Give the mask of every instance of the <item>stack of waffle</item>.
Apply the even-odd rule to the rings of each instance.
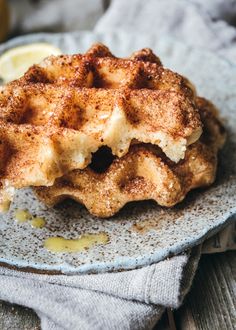
[[[8,84],[0,89],[0,204],[2,210],[7,209],[16,189],[31,186],[42,201],[51,206],[67,198],[71,198],[85,205],[92,214],[102,217],[112,216],[127,202],[141,200],[152,199],[162,206],[172,206],[183,200],[189,190],[197,187],[210,185],[214,181],[217,164],[217,154],[225,139],[225,132],[214,106],[208,101],[197,96],[193,86],[187,79],[163,67],[158,57],[154,55],[150,49],[144,49],[133,54],[127,59],[115,58],[104,45],[96,44],[85,54],[53,56],[46,59],[39,65],[35,65],[29,69],[23,77]]]

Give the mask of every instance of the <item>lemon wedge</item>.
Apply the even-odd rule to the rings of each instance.
[[[36,43],[22,46],[11,49],[4,53],[0,58],[0,77],[4,84],[6,83],[19,78],[26,72],[28,68],[34,64],[40,63],[44,58],[53,55],[57,55],[61,54],[60,49],[50,44],[44,43]]]

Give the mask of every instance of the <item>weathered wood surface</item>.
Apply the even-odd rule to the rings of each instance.
[[[177,329],[186,330],[230,330],[236,329],[236,251],[231,251],[229,252],[202,256],[199,267],[190,292],[184,304],[174,315]]]
[[[229,252],[211,255],[206,255],[202,256],[196,276],[193,283],[192,288],[183,305],[178,311],[165,313],[160,323],[155,328],[155,330],[172,330],[176,329],[187,330],[232,330],[236,329],[236,251]],[[37,316],[32,310],[0,301],[0,330],[40,330],[40,322]]]
[[[161,319],[158,323],[154,328],[153,330],[177,330],[175,322],[174,315],[173,311],[171,309],[167,309],[165,313],[163,315]]]

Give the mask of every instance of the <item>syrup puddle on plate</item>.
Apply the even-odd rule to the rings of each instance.
[[[17,209],[15,213],[15,219],[17,222],[18,223],[23,223],[29,221],[32,227],[35,228],[42,228],[45,226],[46,222],[44,218],[36,216],[35,218],[28,210],[18,209]]]
[[[97,245],[103,245],[109,243],[109,238],[108,234],[104,232],[101,232],[96,234],[85,234],[76,239],[68,239],[61,237],[51,237],[45,240],[44,246],[48,251],[60,253],[67,252],[73,253],[74,252],[79,252],[88,249]],[[32,215],[28,210],[20,209],[15,210],[15,219],[18,223],[22,223],[29,222],[33,228],[42,228],[45,226],[46,222],[44,218]]]
[[[76,252],[80,252],[84,250],[88,249],[97,245],[104,245],[108,243],[109,242],[109,238],[108,234],[104,232],[101,232],[97,234],[85,234],[80,237],[76,239],[66,239],[62,237],[51,237],[45,240],[44,245],[44,246],[48,251],[53,252],[60,252],[58,253],[69,252],[71,253]]]
[[[42,228],[44,227],[46,222],[44,218],[40,217],[34,217],[30,222],[31,226],[35,228]]]
[[[0,208],[0,212],[5,213],[7,213],[10,207],[10,201],[6,201],[2,203],[1,202]]]
[[[15,218],[18,223],[23,223],[31,219],[32,217],[32,216],[28,210],[25,210],[17,209],[15,213]]]

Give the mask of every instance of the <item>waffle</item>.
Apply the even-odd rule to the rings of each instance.
[[[85,183],[85,175],[91,183],[87,186],[105,193],[106,185],[98,184],[103,179],[112,183],[113,171],[117,171],[125,176],[126,171],[117,170],[121,167],[126,168],[133,161],[140,170],[146,166],[148,170],[154,167],[154,163],[164,161],[155,159],[150,147],[158,151],[161,160],[165,158],[174,166],[187,157],[188,149],[198,141],[202,131],[202,121],[198,109],[194,87],[187,79],[163,67],[158,57],[154,55],[149,48],[133,53],[130,58],[123,59],[114,57],[106,46],[97,43],[86,54],[52,56],[44,60],[41,64],[32,66],[23,77],[8,84],[0,89],[0,208],[4,209],[13,198],[15,189],[29,186],[38,187],[44,196],[50,191],[48,201],[57,199],[51,192],[56,190],[62,181],[72,183],[82,176]],[[109,170],[102,174],[94,173],[89,167],[93,158],[102,148],[109,148],[115,158]],[[112,214],[129,200],[146,199],[147,195],[141,190],[135,198],[135,188],[132,193],[128,194],[129,198],[117,196],[116,208],[108,197],[107,203],[111,205],[110,211],[101,205],[101,215]],[[89,193],[77,198],[78,185],[75,184],[76,188],[70,196],[83,202],[91,210],[87,199],[96,197]],[[154,200],[160,200],[161,205],[172,205],[176,202],[163,202],[155,196]],[[139,178],[136,185],[141,184]],[[113,192],[112,199],[117,195]],[[100,213],[92,210],[95,215]],[[48,191],[46,187],[53,187]]]
[[[136,144],[131,146],[129,151],[124,157],[112,159],[108,157],[105,153],[100,155],[100,164],[105,155],[111,165],[105,171],[99,172],[103,167],[103,165],[95,171],[94,168],[87,168],[83,170],[74,170],[61,178],[57,179],[54,185],[50,187],[39,187],[35,188],[36,195],[45,203],[50,206],[54,205],[69,197],[85,205],[91,214],[101,217],[108,217],[113,215],[121,209],[128,202],[133,201],[151,199],[155,200],[159,205],[170,207],[182,201],[188,192],[194,188],[208,186],[214,181],[216,172],[218,150],[223,146],[225,138],[225,131],[218,118],[216,110],[211,103],[202,98],[197,98],[196,102],[199,108],[202,121],[204,125],[204,130],[200,140],[188,147],[184,159],[177,164],[166,157],[159,147],[148,144]]]

